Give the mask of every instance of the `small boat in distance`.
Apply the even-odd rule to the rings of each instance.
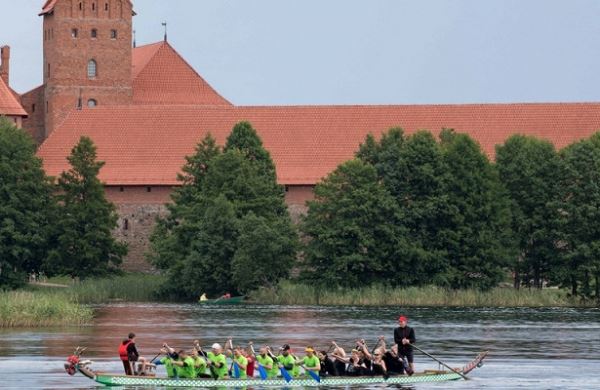
[[[203,304],[211,304],[221,305],[238,304],[243,303],[245,296],[233,296],[227,297],[223,296],[215,299],[199,299],[198,303]]]

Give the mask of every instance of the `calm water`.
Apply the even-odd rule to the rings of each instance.
[[[93,358],[96,370],[120,371],[122,367],[116,356],[117,343],[131,330],[138,334],[137,345],[142,355],[150,358],[157,354],[163,340],[175,347],[190,347],[193,339],[201,339],[203,345],[224,341],[229,336],[234,336],[234,343],[245,343],[251,339],[257,345],[267,343],[275,347],[287,343],[297,347],[309,344],[324,348],[333,338],[342,346],[350,347],[357,338],[365,338],[371,347],[380,334],[392,339],[399,308],[264,306],[203,307],[196,305],[155,304],[100,305],[94,324],[88,327],[35,330],[0,330],[0,389],[88,389],[96,387],[93,382],[81,376],[70,377],[63,371],[63,362],[77,345],[88,346],[87,357]],[[457,308],[414,308],[401,311],[409,316],[411,326],[415,327],[419,347],[457,368],[470,360],[481,350],[490,350],[490,355],[484,367],[471,373],[472,380],[432,384],[418,384],[414,389],[512,389],[517,388],[540,389],[600,389],[600,310],[558,309],[479,309]],[[416,368],[437,368],[437,364],[416,352]]]

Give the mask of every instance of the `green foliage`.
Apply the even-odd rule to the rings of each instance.
[[[447,229],[441,243],[446,250],[450,267],[445,277],[452,288],[466,288],[473,287],[486,289],[497,285],[502,279],[509,260],[515,256],[515,243],[510,224],[511,218],[509,201],[505,191],[500,182],[497,171],[484,154],[478,144],[465,134],[457,134],[450,130],[445,130],[440,134],[442,153],[447,169],[447,176],[445,190],[448,195],[448,206],[451,211]]]
[[[561,239],[558,243],[565,252],[553,273],[553,279],[562,285],[570,287],[572,295],[582,295],[585,299],[594,296],[600,303],[600,226],[598,222],[600,215],[600,132],[587,139],[577,142],[562,150],[560,154],[563,162],[563,168],[560,185],[560,196],[559,209],[561,217]]]
[[[234,293],[247,291],[254,283],[268,281],[275,283],[282,277],[288,277],[290,268],[289,261],[294,258],[297,239],[285,205],[283,187],[276,183],[275,166],[254,129],[245,121],[235,126],[222,152],[209,135],[198,146],[194,155],[188,157],[181,176],[182,186],[173,196],[173,203],[169,207],[169,215],[159,221],[151,237],[152,252],[148,255],[153,264],[167,271],[168,279],[163,292],[172,296],[189,299],[197,298],[203,292],[212,295],[228,292]],[[285,267],[270,266],[279,260]],[[248,221],[256,223],[253,230]]]
[[[55,203],[52,197],[52,188],[50,180],[45,176],[40,159],[35,156],[35,145],[31,137],[4,119],[0,117],[0,288],[13,288],[23,284],[27,279],[26,274],[35,271],[39,271],[42,261],[46,257],[49,243],[50,226],[55,210]]]
[[[114,272],[127,252],[126,246],[116,241],[111,232],[117,225],[117,216],[114,205],[106,200],[103,186],[97,176],[104,163],[96,161],[96,148],[90,138],[82,137],[77,145],[73,148],[68,160],[72,167],[69,171],[62,173],[58,181],[60,209],[56,240],[56,244],[50,253],[46,267],[47,274],[66,274],[83,278],[93,276],[98,276]]]
[[[548,279],[555,265],[558,252],[556,244],[559,239],[558,231],[560,215],[556,207],[559,194],[559,178],[561,170],[561,163],[553,145],[547,141],[521,135],[515,135],[506,140],[504,144],[496,147],[496,161],[501,180],[508,192],[510,198],[512,215],[512,228],[518,240],[519,254],[513,266],[515,277],[515,287],[519,287],[521,283],[530,286],[541,288],[544,280]]]
[[[392,283],[402,282],[402,278],[395,278],[397,271],[403,268],[413,255],[413,250],[403,239],[403,232],[400,225],[400,212],[394,199],[378,179],[375,168],[370,164],[357,159],[342,164],[315,188],[315,200],[309,203],[309,210],[303,224],[303,232],[310,238],[306,248],[306,257],[308,268],[305,273],[305,278],[315,283],[344,286],[351,286],[373,283],[387,278]]]

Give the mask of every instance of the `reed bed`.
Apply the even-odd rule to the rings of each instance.
[[[65,291],[72,301],[85,304],[97,304],[117,301],[138,302],[149,302],[158,300],[157,292],[164,281],[164,277],[159,275],[139,274],[127,274],[111,278],[95,279],[89,279],[75,284],[70,288]]]
[[[70,325],[76,326],[88,323],[93,319],[93,312],[91,308],[74,303],[67,300],[60,294],[42,294],[29,291],[13,291],[11,292],[0,292],[0,328],[17,327],[44,327]]]
[[[374,286],[357,289],[327,288],[319,288],[300,283],[282,282],[275,288],[262,288],[252,293],[249,298],[253,302],[263,304],[310,305],[346,305],[369,306],[434,306],[457,307],[574,307],[590,305],[591,304],[570,298],[564,290],[552,289],[537,290],[504,288],[496,288],[488,291],[468,290],[451,290],[433,286],[401,288],[392,288],[384,286]]]

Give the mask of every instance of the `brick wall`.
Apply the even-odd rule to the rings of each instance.
[[[132,12],[131,3],[127,0],[84,0],[80,1],[62,0],[57,3],[53,13],[44,15],[43,30],[43,44],[44,56],[43,67],[44,85],[45,133],[46,137],[59,125],[69,112],[81,106],[85,107],[93,100],[99,105],[107,104],[114,105],[130,103],[132,99],[131,74],[132,50],[131,44],[132,30]],[[93,77],[88,74],[88,66],[91,60],[95,62],[96,73]]]
[[[28,117],[23,119],[23,127],[34,139],[39,145],[45,140],[44,119],[44,90],[43,86],[41,86],[21,95],[21,104],[28,114]]]
[[[105,190],[108,199],[116,204],[119,215],[118,227],[114,233],[117,238],[128,243],[129,247],[129,253],[123,265],[124,269],[130,271],[152,271],[152,267],[146,262],[145,255],[149,247],[149,238],[155,225],[156,218],[167,214],[165,204],[170,202],[170,195],[172,187],[164,186],[106,186]],[[285,200],[293,220],[297,223],[300,216],[306,213],[305,202],[314,198],[313,191],[313,186],[287,186]]]

